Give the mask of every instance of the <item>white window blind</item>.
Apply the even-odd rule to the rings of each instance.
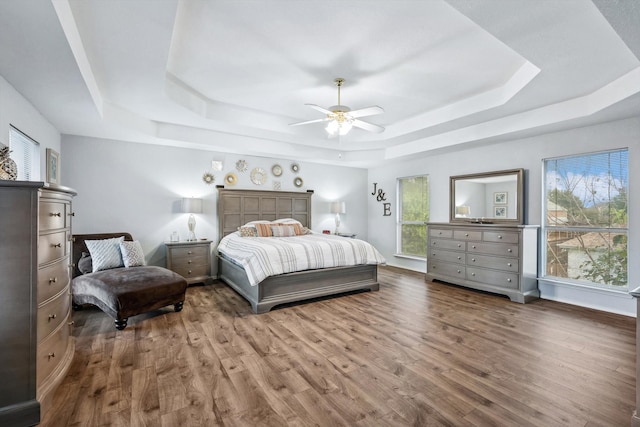
[[[9,144],[11,152],[10,156],[16,163],[18,171],[17,179],[27,181],[40,181],[40,150],[39,143],[12,126],[10,127]]]

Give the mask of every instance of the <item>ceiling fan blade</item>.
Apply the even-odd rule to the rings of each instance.
[[[352,124],[356,127],[372,132],[376,133],[380,133],[384,131],[386,129],[385,128],[377,125],[362,121],[362,120],[355,119]]]
[[[371,107],[367,107],[351,111],[348,113],[351,117],[355,118],[368,116],[380,114],[384,113],[384,109],[382,107],[376,106],[369,106]]]
[[[304,125],[314,123],[324,122],[329,120],[329,118],[325,117],[326,118],[317,119],[306,121],[293,123],[289,124],[289,126],[293,126]]]
[[[333,112],[327,109],[314,104],[304,104],[314,109],[325,114],[333,114]]]

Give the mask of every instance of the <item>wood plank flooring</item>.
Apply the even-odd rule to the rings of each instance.
[[[95,308],[74,313],[77,348],[71,370],[58,390],[41,426],[544,426],[629,426],[635,400],[635,319],[544,300],[522,306],[505,298],[440,283],[426,283],[422,274],[384,266],[379,271],[380,290],[286,306],[261,315],[252,315],[248,303],[223,283],[189,287],[183,312],[175,313],[169,308],[131,318],[125,331],[116,331],[111,319]]]

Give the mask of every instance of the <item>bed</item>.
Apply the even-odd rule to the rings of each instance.
[[[385,260],[380,256],[379,263],[311,269],[269,276],[254,284],[256,278],[250,276],[240,262],[232,260],[218,250],[218,277],[246,299],[255,313],[264,313],[281,304],[355,291],[376,291],[380,288],[377,279],[377,266]],[[297,221],[304,227],[311,227],[311,205],[312,191],[300,192],[268,191],[231,189],[218,187],[218,209],[219,235],[221,240],[232,233],[239,234],[238,229],[248,223],[258,221],[273,221],[285,218]],[[330,236],[334,239],[348,239],[342,237]]]

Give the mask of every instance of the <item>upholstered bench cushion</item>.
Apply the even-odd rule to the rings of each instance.
[[[77,276],[72,281],[72,288],[73,300],[75,304],[93,304],[115,319],[126,318],[179,302],[184,301],[187,283],[183,277],[165,268],[156,266],[141,266],[127,268],[123,267]]]

